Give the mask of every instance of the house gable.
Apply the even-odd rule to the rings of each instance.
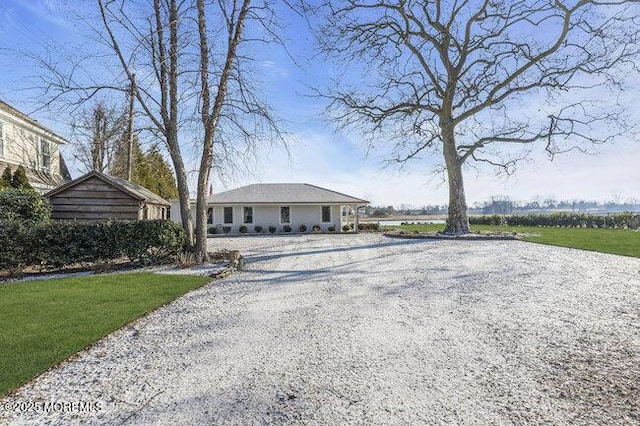
[[[45,194],[52,204],[52,219],[71,219],[89,221],[116,219],[130,220],[162,218],[166,217],[166,207],[170,204],[157,195],[138,185],[117,178],[93,171]]]
[[[47,194],[52,206],[52,219],[70,219],[91,221],[113,219],[139,219],[142,206],[140,201],[129,194],[95,176],[92,176],[51,195]]]
[[[66,140],[21,112],[0,100],[0,167],[4,170],[5,166],[15,170],[19,165],[25,168],[30,183],[37,191],[44,192],[63,183],[65,179],[61,173],[61,158],[59,146],[66,143]]]

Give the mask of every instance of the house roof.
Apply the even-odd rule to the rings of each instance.
[[[213,195],[207,198],[207,204],[368,204],[368,201],[341,193],[309,184],[303,183],[272,183],[268,184],[253,184]]]
[[[12,106],[1,100],[0,101],[0,110],[7,112],[7,113],[24,121],[57,138],[61,143],[65,143],[68,141],[66,139],[60,136],[47,127],[38,122],[38,121],[31,118],[26,114],[20,111]]]
[[[51,197],[72,187],[92,177],[96,177],[128,194],[134,198],[139,200],[156,204],[169,205],[170,203],[158,195],[145,188],[140,185],[112,176],[104,174],[94,170],[55,189],[45,194],[46,197]]]

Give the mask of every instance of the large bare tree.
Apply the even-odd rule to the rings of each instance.
[[[635,70],[640,46],[638,42],[639,13],[637,1],[609,0],[330,0],[323,3],[326,14],[319,38],[323,52],[351,66],[326,96],[330,98],[329,114],[346,126],[358,125],[369,142],[391,141],[392,161],[402,163],[427,155],[441,155],[449,186],[449,210],[445,233],[458,234],[470,232],[462,168],[473,160],[491,165],[510,173],[517,161],[527,156],[529,144],[543,140],[550,155],[604,142],[627,130],[623,115],[611,108],[600,109],[595,101],[603,97],[616,98],[619,94],[623,75]]]

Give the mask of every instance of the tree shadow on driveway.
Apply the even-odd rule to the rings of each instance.
[[[317,254],[334,253],[355,251],[360,250],[375,249],[400,246],[411,246],[432,243],[435,241],[429,240],[404,240],[402,241],[392,241],[380,243],[357,245],[350,245],[338,247],[324,248],[320,248],[316,250],[298,251],[290,251],[271,254],[259,255],[250,255],[245,258],[249,261],[254,262],[266,261],[281,258],[295,256],[315,255]]]

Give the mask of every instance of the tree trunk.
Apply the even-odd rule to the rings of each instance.
[[[210,56],[207,37],[205,4],[204,0],[198,0],[197,2],[200,43],[200,61],[202,112],[201,118],[204,129],[203,149],[198,177],[196,213],[195,256],[198,262],[208,261],[207,244],[207,214],[206,191],[209,184],[210,169],[213,163],[213,144],[217,126],[221,116],[224,103],[228,88],[228,81],[230,77],[238,46],[240,42],[245,20],[249,10],[250,0],[244,0],[236,21],[230,20],[229,25],[228,43],[226,59],[220,77],[213,107],[210,112],[209,62]]]
[[[188,184],[186,172],[178,143],[177,130],[174,135],[172,131],[167,137],[167,145],[175,168],[180,208],[180,213],[182,222],[182,226],[187,236],[187,243],[189,247],[193,247],[194,242],[193,227]]]
[[[457,153],[453,129],[448,129],[444,128],[442,133],[443,137],[443,148],[448,177],[449,193],[449,203],[447,223],[443,233],[451,235],[459,235],[471,232],[467,213],[467,207],[462,170],[462,162]]]
[[[209,176],[212,163],[212,135],[210,129],[205,129],[204,146],[203,155],[201,160],[201,164],[198,176],[197,188],[195,240],[194,252],[197,262],[203,262],[208,261],[207,242],[207,206],[206,193],[209,182]]]

